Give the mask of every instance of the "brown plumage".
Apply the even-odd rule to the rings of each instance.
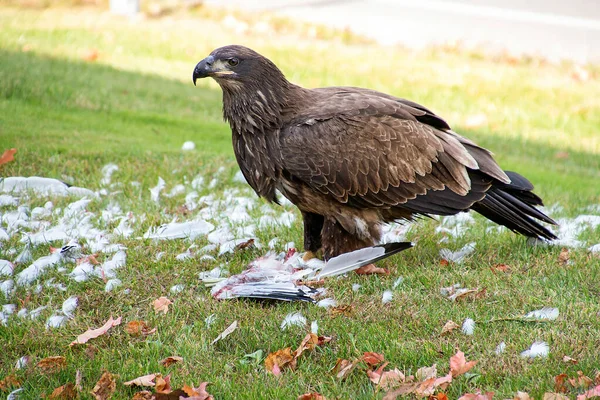
[[[315,252],[322,249],[326,258],[378,243],[383,222],[410,220],[419,215],[451,215],[473,209],[492,220],[526,236],[551,239],[556,237],[535,219],[554,224],[555,222],[534,207],[543,203],[533,192],[531,183],[518,174],[501,170],[489,152],[451,130],[445,121],[426,108],[413,102],[368,89],[345,87],[306,89],[290,83],[271,61],[250,49],[234,45],[216,49],[196,66],[192,80],[212,76],[223,89],[223,116],[230,124],[235,155],[245,178],[258,195],[276,203],[276,191],[280,192],[301,210],[304,221],[305,250]]]

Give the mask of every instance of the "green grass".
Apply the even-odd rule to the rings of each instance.
[[[25,389],[22,398],[35,399],[68,382],[74,382],[76,369],[83,373],[81,398],[86,398],[104,369],[119,375],[115,398],[131,398],[136,390],[123,386],[121,382],[152,372],[172,373],[173,387],[206,381],[216,398],[293,398],[307,391],[318,391],[330,399],[382,398],[360,370],[341,383],[329,372],[338,358],[352,358],[367,350],[384,353],[391,366],[410,373],[436,362],[441,375],[448,372],[448,359],[459,348],[471,359],[478,360],[474,377],[458,377],[448,390],[450,399],[477,388],[495,392],[497,398],[512,397],[519,389],[539,398],[554,387],[553,377],[561,373],[595,375],[600,361],[598,350],[600,259],[582,250],[571,251],[571,264],[558,263],[559,247],[533,248],[512,233],[486,234],[481,217],[464,238],[443,245],[454,249],[477,240],[477,251],[461,265],[440,266],[437,221],[419,221],[408,236],[419,245],[380,264],[391,269],[391,276],[350,277],[328,282],[329,292],[340,304],[353,304],[351,315],[335,317],[312,305],[238,301],[215,302],[199,282],[197,273],[225,263],[232,272],[240,272],[250,260],[263,254],[265,250],[253,250],[207,261],[178,261],[173,257],[189,247],[189,241],[153,242],[133,239],[119,241],[127,247],[127,265],[118,274],[124,286],[106,295],[101,279],[78,283],[57,272],[48,274],[68,286],[66,292],[45,289],[37,295],[31,288],[19,288],[14,297],[0,301],[33,307],[51,305],[38,320],[17,322],[12,316],[8,327],[0,326],[0,377],[16,372]],[[221,166],[226,166],[215,192],[234,186],[245,192],[245,187],[230,180],[236,168],[228,128],[221,120],[221,93],[213,82],[190,83],[192,68],[215,46],[243,42],[273,59],[292,81],[306,86],[347,85],[370,87],[414,100],[443,115],[454,129],[495,152],[502,167],[526,174],[549,205],[561,204],[564,216],[577,217],[590,205],[600,203],[600,81],[579,82],[571,78],[572,65],[550,65],[537,61],[514,63],[451,51],[416,52],[395,48],[310,41],[289,34],[273,39],[258,34],[239,36],[213,21],[189,14],[172,19],[129,22],[90,9],[64,10],[25,10],[0,7],[0,149],[17,147],[17,160],[1,167],[2,176],[35,175],[59,178],[78,186],[98,190],[102,167],[112,161],[120,166],[112,181],[122,183],[112,194],[90,203],[89,210],[97,214],[113,201],[125,211],[147,215],[132,236],[140,236],[151,226],[171,221],[186,194],[152,203],[148,191],[161,175],[167,182],[166,190],[200,173],[209,180]],[[238,360],[260,348],[267,353],[298,344],[306,332],[299,329],[281,331],[279,325],[286,314],[300,310],[309,321],[318,320],[321,334],[334,336],[334,341],[300,358],[297,370],[277,378],[264,372],[261,365],[243,365]],[[558,307],[562,315],[552,323],[480,322],[473,337],[455,333],[442,337],[438,334],[447,319],[459,323],[469,316],[479,322],[520,314],[546,306]],[[158,332],[146,338],[131,338],[120,326],[86,346],[70,348],[67,344],[89,327],[99,327],[111,314],[127,321],[143,319]],[[60,354],[67,358],[67,369],[55,374],[41,375],[34,366],[15,372],[13,365],[24,354],[39,359]],[[65,328],[46,331],[44,320],[72,294],[79,295],[81,305]],[[466,287],[486,288],[485,297],[452,303],[442,298],[438,289],[459,282]],[[292,227],[258,231],[262,244],[274,237],[301,244],[302,233],[299,218]],[[538,339],[550,343],[550,358],[527,361],[517,355]],[[150,302],[164,294],[176,303],[166,316],[154,314]],[[389,305],[381,306],[381,295],[400,275],[406,279]],[[209,343],[235,319],[241,326],[229,337],[212,347]],[[465,128],[468,116],[483,112],[488,122],[476,128]],[[157,361],[170,355],[182,355],[184,362],[168,368],[160,367]],[[0,258],[14,259],[5,252],[12,247],[22,248],[17,236],[0,248]],[[600,242],[600,231],[586,232],[581,238],[591,245]],[[184,153],[179,149],[185,140],[196,141],[197,151]],[[491,267],[500,263],[511,265],[511,273],[494,273]],[[168,288],[181,282],[187,286],[181,294],[171,295]],[[498,357],[493,350],[500,341],[507,342],[507,351]],[[219,318],[207,329],[203,320],[214,312]],[[577,366],[562,363],[563,354],[580,360]],[[26,199],[29,207],[42,206],[47,199]],[[81,59],[92,50],[99,54],[95,63]],[[40,245],[33,256],[47,255],[47,248]],[[159,250],[167,253],[159,263],[153,258]],[[68,199],[53,199],[57,207],[68,204]],[[91,346],[97,350],[93,359],[84,351]],[[352,283],[364,285],[357,294],[351,290]],[[141,188],[128,185],[131,180],[141,182]]]

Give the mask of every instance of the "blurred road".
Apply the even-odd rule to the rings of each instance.
[[[207,0],[209,4],[234,7],[243,10],[272,11],[304,20],[341,28],[349,27],[352,31],[374,39],[383,44],[399,43],[415,48],[461,40],[467,46],[483,45],[494,50],[507,49],[510,53],[540,55],[552,60],[568,59],[580,62],[600,62],[600,2],[596,0],[459,0],[234,0]]]

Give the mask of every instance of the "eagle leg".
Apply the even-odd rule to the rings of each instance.
[[[323,254],[325,261],[342,254],[366,247],[369,247],[375,245],[379,238],[369,237],[371,238],[362,238],[350,233],[334,218],[326,218],[322,228],[321,237],[323,248]]]
[[[308,212],[302,212],[304,227],[304,250],[308,253],[304,256],[305,261],[316,257],[316,253],[322,248],[321,233],[324,222],[324,217],[321,215]]]

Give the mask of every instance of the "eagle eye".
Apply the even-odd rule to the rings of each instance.
[[[239,59],[232,57],[227,60],[228,65],[233,66],[235,66],[239,64]]]

